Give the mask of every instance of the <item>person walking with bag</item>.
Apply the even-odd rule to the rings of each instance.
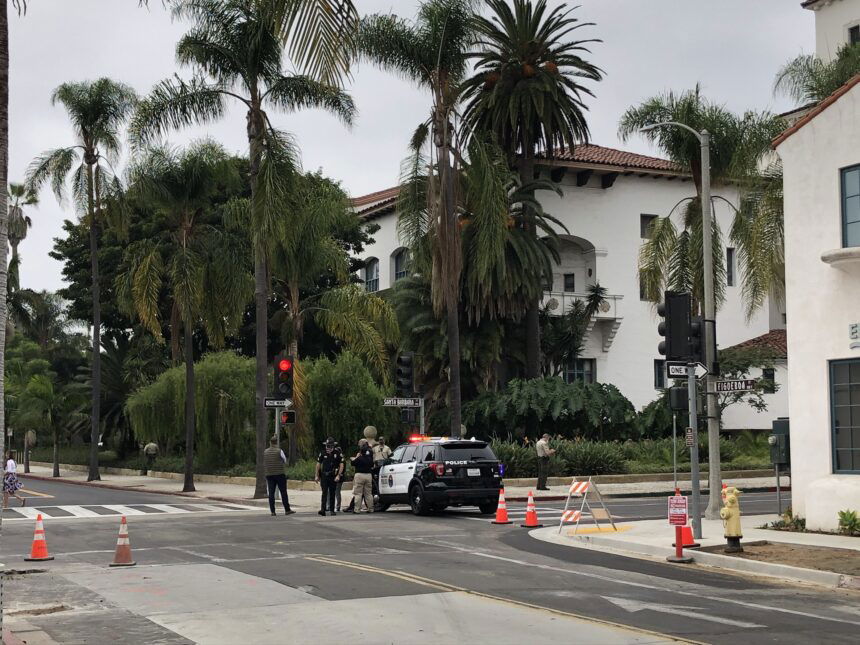
[[[335,449],[336,444],[333,438],[329,437],[324,444],[324,450],[319,455],[317,460],[315,481],[321,485],[322,494],[321,499],[321,509],[318,514],[325,517],[327,508],[332,516],[336,514],[335,507],[337,484],[342,477],[344,466],[341,452]]]
[[[263,458],[265,475],[267,480],[268,498],[271,515],[275,517],[275,493],[278,489],[286,516],[295,513],[290,507],[287,490],[287,478],[284,469],[287,460],[284,451],[278,446],[278,437],[271,437],[270,445],[264,452]]]
[[[17,465],[13,457],[13,453],[10,449],[7,454],[3,484],[3,509],[8,508],[8,499],[10,495],[21,501],[21,507],[25,506],[26,499],[18,495],[17,491],[21,489],[22,485],[17,476]]]
[[[363,438],[358,442],[358,451],[351,461],[354,468],[354,476],[353,480],[354,484],[353,492],[354,510],[349,512],[356,513],[360,511],[362,499],[366,505],[368,513],[373,513],[374,505],[372,486],[372,472],[374,468],[373,453],[370,447],[368,440]]]

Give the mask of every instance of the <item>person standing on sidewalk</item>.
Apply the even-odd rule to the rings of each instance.
[[[549,460],[551,456],[555,454],[555,450],[549,447],[550,434],[545,433],[540,440],[537,441],[535,445],[538,461],[538,475],[537,490],[550,490],[547,486],[547,481],[549,466]]]
[[[354,476],[353,480],[354,484],[353,493],[354,509],[352,512],[358,513],[363,499],[367,507],[367,512],[372,513],[374,509],[374,504],[372,488],[372,473],[374,468],[373,453],[371,448],[367,439],[361,439],[358,444],[358,451],[351,461],[354,468]]]
[[[272,516],[276,516],[275,505],[275,490],[278,489],[284,507],[285,515],[293,514],[289,502],[287,490],[287,479],[284,468],[287,461],[284,451],[278,446],[278,437],[274,436],[270,439],[270,445],[264,452],[263,458],[264,464],[264,470],[267,482],[269,507]]]
[[[321,509],[318,514],[325,517],[327,508],[332,516],[336,514],[335,507],[336,487],[343,471],[343,466],[341,453],[335,450],[335,440],[329,436],[324,443],[324,450],[319,455],[317,460],[315,481],[321,485],[322,492],[321,501]]]
[[[335,512],[341,512],[342,498],[342,488],[346,475],[346,460],[343,451],[338,442],[335,442],[335,452],[339,455],[341,462],[340,472],[336,482],[335,508]]]

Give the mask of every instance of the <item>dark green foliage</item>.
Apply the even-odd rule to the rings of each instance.
[[[524,380],[514,379],[500,392],[485,392],[464,407],[464,419],[470,434],[476,433],[482,436],[497,436],[503,434],[522,435],[529,414],[534,413],[540,425],[539,431],[570,438],[620,440],[638,437],[634,406],[612,385],[598,383],[588,384],[578,381],[568,384],[555,376],[540,379]]]
[[[331,436],[347,449],[351,449],[362,436],[363,427],[373,424],[390,445],[394,445],[400,430],[396,409],[382,407],[382,398],[387,395],[374,381],[366,366],[359,358],[348,352],[344,352],[333,362],[324,357],[311,361],[302,361],[301,374],[306,398],[303,410],[312,433],[311,454],[318,449],[327,437]]]

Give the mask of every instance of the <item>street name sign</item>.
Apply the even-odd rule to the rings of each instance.
[[[751,391],[756,388],[757,382],[755,379],[747,379],[743,380],[732,380],[716,381],[716,392],[721,393],[742,392]]]
[[[668,520],[670,526],[686,526],[688,519],[688,511],[687,496],[668,496]]]
[[[291,407],[293,402],[291,399],[285,398],[282,399],[266,397],[264,401],[264,407],[269,408],[282,408]]]
[[[666,369],[668,378],[676,379],[685,378],[688,376],[688,371],[689,367],[687,363],[680,361],[666,361]],[[708,372],[705,365],[697,362],[693,365],[695,377],[699,379],[705,376]]]
[[[383,402],[383,406],[388,407],[409,407],[418,408],[421,404],[420,398],[384,398]]]

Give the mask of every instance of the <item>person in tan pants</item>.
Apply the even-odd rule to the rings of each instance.
[[[363,499],[367,507],[367,512],[373,512],[374,504],[372,488],[373,453],[366,439],[362,438],[358,444],[358,452],[351,460],[354,470],[354,474],[353,481],[354,485],[353,492],[355,513],[359,511]]]

